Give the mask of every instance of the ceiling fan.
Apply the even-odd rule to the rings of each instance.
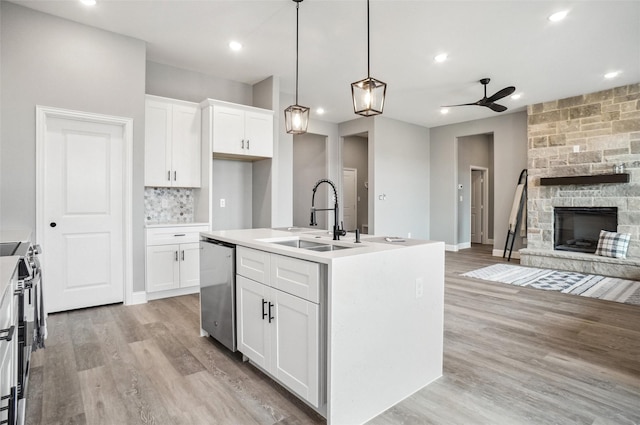
[[[499,104],[494,103],[494,102],[512,94],[515,90],[515,87],[511,86],[503,88],[491,96],[487,98],[487,85],[490,81],[490,78],[484,78],[478,81],[484,86],[484,97],[476,102],[470,103],[461,104],[453,105],[446,105],[443,107],[468,106],[474,105],[487,107],[496,112],[504,112],[508,108]]]

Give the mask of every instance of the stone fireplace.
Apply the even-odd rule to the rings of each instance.
[[[520,251],[521,264],[640,279],[640,83],[594,93],[528,106],[528,167],[527,248]],[[617,209],[616,222],[607,224],[611,230],[632,234],[626,260],[620,260],[597,256],[589,252],[556,249],[557,233],[562,230],[557,227],[555,212],[567,208]],[[579,235],[573,238],[574,245],[583,235]],[[586,239],[594,238],[591,232]],[[582,240],[578,245],[588,243]],[[582,175],[585,179],[575,179]]]

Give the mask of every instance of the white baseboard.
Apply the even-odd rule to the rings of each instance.
[[[471,248],[471,242],[464,242],[466,243],[462,243],[458,244],[458,250],[462,249],[466,249]]]
[[[137,291],[132,293],[131,302],[126,305],[131,305],[142,304],[147,303],[147,295],[146,291]]]
[[[504,250],[496,249],[495,248],[492,252],[492,256],[501,257],[503,256]],[[520,259],[520,255],[519,251],[515,250],[513,252],[512,250],[511,258],[516,259]],[[507,251],[505,258],[508,258],[508,253]]]
[[[445,244],[445,251],[449,251],[456,252],[459,250],[457,245],[455,245]]]

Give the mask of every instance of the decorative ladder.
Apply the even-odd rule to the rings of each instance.
[[[509,252],[507,260],[510,261],[512,253],[514,242],[522,221],[524,211],[525,211],[527,199],[527,181],[528,174],[527,169],[523,169],[520,174],[516,188],[514,200],[509,218],[508,231],[503,254],[503,258],[505,258],[508,248]]]

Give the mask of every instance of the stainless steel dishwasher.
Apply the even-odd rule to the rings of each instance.
[[[200,294],[201,316],[201,328],[214,338],[232,351],[236,351],[236,324],[235,301],[235,245],[230,244],[204,237],[200,242]]]

